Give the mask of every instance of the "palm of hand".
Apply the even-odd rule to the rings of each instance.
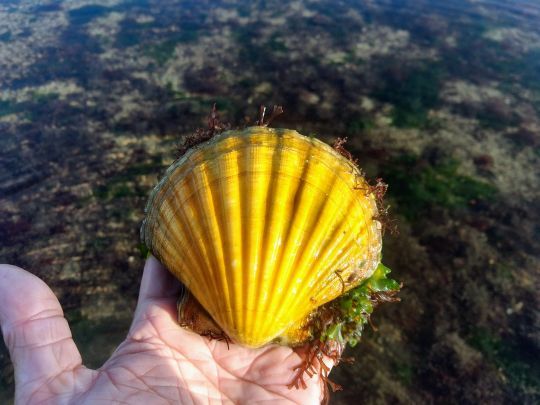
[[[266,402],[319,403],[322,395],[322,385],[317,375],[306,380],[307,388],[303,390],[289,389],[294,369],[301,361],[300,356],[288,347],[270,346],[260,349],[249,349],[205,338],[180,328],[176,322],[175,304],[177,285],[155,259],[150,259],[145,268],[137,309],[128,336],[102,368],[94,371],[84,367],[57,300],[45,284],[30,274],[10,266],[0,267],[0,290],[7,286],[11,292],[0,291],[0,323],[15,367],[16,387],[16,401],[22,403],[127,403],[131,404],[188,403],[243,403]]]

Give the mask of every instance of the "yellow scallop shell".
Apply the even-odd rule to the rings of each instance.
[[[260,347],[280,337],[290,340],[299,335],[298,328],[317,307],[334,299],[372,274],[379,263],[381,247],[381,225],[375,218],[377,214],[376,202],[359,170],[348,160],[326,144],[316,139],[303,136],[293,130],[251,127],[246,129],[227,131],[190,150],[168,169],[165,176],[152,192],[141,231],[143,241],[154,255],[186,286],[216,322],[233,341],[251,347]]]

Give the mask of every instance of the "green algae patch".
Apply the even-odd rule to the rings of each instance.
[[[394,367],[395,367],[395,372],[401,383],[409,387],[412,383],[415,375],[415,371],[414,368],[411,364],[405,363],[396,363]]]
[[[347,125],[346,130],[347,135],[351,136],[355,136],[360,135],[365,132],[375,128],[375,121],[370,117],[365,117],[357,117],[349,121]]]
[[[436,107],[439,102],[439,94],[444,73],[444,70],[438,65],[427,65],[411,71],[403,76],[389,74],[385,78],[384,83],[384,87],[375,92],[374,96],[381,101],[390,103],[394,106],[391,115],[393,125],[400,128],[422,128],[430,126],[430,119],[428,115],[429,109]]]
[[[55,92],[45,92],[47,93],[37,91],[33,91],[31,94],[31,98],[34,103],[38,103],[43,104],[55,101],[59,99],[61,95]]]
[[[348,344],[352,347],[356,346],[362,335],[365,325],[369,322],[374,309],[380,304],[384,302],[394,302],[400,300],[396,296],[402,286],[396,281],[388,277],[391,270],[381,263],[380,263],[372,276],[364,281],[358,286],[350,290],[321,310],[324,311],[330,311],[334,317],[334,321],[328,327],[323,330],[320,339],[322,341],[334,340],[338,342],[342,345]]]
[[[151,255],[151,251],[150,250],[146,245],[146,244],[142,242],[138,244],[138,249],[140,253],[140,255],[142,259],[146,259]]]
[[[525,342],[520,342],[514,339],[502,338],[485,328],[479,328],[474,331],[468,339],[468,343],[473,347],[480,351],[487,359],[503,372],[510,385],[519,390],[528,393],[540,393],[540,376],[538,372],[540,369],[540,361],[532,348]]]
[[[12,114],[12,113],[16,113],[20,112],[20,108],[18,107],[17,103],[13,103],[12,101],[8,100],[0,100],[0,117]]]
[[[470,203],[480,200],[489,200],[496,195],[497,191],[495,187],[489,184],[458,173],[459,163],[454,160],[448,160],[435,165],[431,165],[412,155],[404,155],[390,163],[384,173],[385,180],[393,186],[389,189],[389,195],[395,199],[398,205],[398,212],[410,220],[414,220],[421,214],[432,207],[436,206],[451,210],[467,207]]]
[[[174,53],[177,43],[177,42],[173,40],[169,40],[161,43],[150,46],[145,50],[145,54],[149,57],[155,60],[158,65],[162,66],[171,59]]]
[[[121,173],[108,180],[106,184],[99,185],[93,189],[93,196],[100,200],[105,200],[122,198],[127,197],[145,197],[148,191],[137,182],[134,181],[138,176],[147,175],[159,172],[162,165],[162,161],[160,157],[152,159],[154,160],[150,163],[143,163],[131,166],[127,168]]]
[[[199,27],[195,24],[183,24],[180,31],[166,40],[162,42],[146,46],[144,49],[144,54],[152,59],[160,66],[164,65],[173,57],[177,45],[180,44],[195,42],[199,39]]]

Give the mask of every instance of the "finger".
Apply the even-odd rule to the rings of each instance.
[[[82,365],[82,360],[74,342],[67,322],[63,315],[62,309],[55,295],[41,279],[17,267],[8,265],[0,265],[0,326],[15,369],[15,379],[17,386],[27,386],[27,384],[40,384],[59,375],[65,371],[71,371]]]
[[[139,298],[139,302],[158,299],[176,297],[179,292],[180,284],[170,272],[166,270],[160,262],[155,257],[150,256],[146,262],[141,283]]]
[[[146,261],[140,288],[139,297],[133,322],[133,326],[142,319],[141,318],[147,316],[149,310],[153,306],[159,305],[173,316],[176,301],[180,290],[180,284],[169,271],[167,271],[157,259],[151,256]]]

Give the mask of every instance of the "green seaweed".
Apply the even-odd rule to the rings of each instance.
[[[414,371],[415,371],[412,365],[408,363],[397,363],[395,366],[395,372],[399,379],[403,384],[408,386],[411,385],[414,377]]]
[[[391,270],[387,267],[380,263],[372,276],[357,286],[330,303],[330,307],[325,308],[334,313],[335,319],[331,324],[322,331],[320,341],[335,340],[342,344],[348,344],[352,347],[356,346],[362,335],[365,326],[369,321],[371,315],[375,307],[381,302],[390,301],[395,300],[394,295],[400,290],[400,284],[396,281],[387,277]]]
[[[20,107],[19,109],[18,103],[15,103],[10,100],[0,100],[0,117],[8,115],[15,113],[20,112]]]
[[[264,69],[275,65],[275,57],[283,55],[287,48],[285,44],[281,41],[277,35],[272,36],[269,40],[261,43],[256,40],[260,37],[260,29],[258,25],[250,24],[236,30],[233,35],[238,49],[240,60],[250,60],[249,65],[254,68]]]
[[[124,207],[116,205],[113,205],[108,211],[108,215],[113,219],[118,220],[116,221],[122,222],[126,221],[130,219],[133,213],[133,210],[128,208],[129,207]]]
[[[520,55],[511,55],[501,42],[486,40],[485,46],[493,50],[491,54],[496,55],[496,59],[493,65],[496,70],[496,72],[503,82],[509,82],[514,83],[519,82],[523,87],[531,90],[540,91],[540,49],[534,48]]]
[[[427,110],[417,103],[414,102],[410,104],[405,106],[401,105],[396,105],[392,111],[391,115],[392,123],[395,126],[399,128],[422,128],[428,126],[429,122],[427,114]]]
[[[124,170],[123,174],[120,175],[120,178],[130,178],[134,176],[144,175],[154,173],[158,169],[159,169],[162,164],[162,156],[156,156],[152,158],[152,163],[143,163],[130,166]]]
[[[358,117],[349,121],[347,125],[346,130],[347,135],[352,136],[362,134],[362,133],[375,127],[375,121],[370,117]]]
[[[149,57],[155,60],[159,66],[163,66],[173,55],[176,47],[177,42],[172,40],[168,40],[158,44],[150,46],[145,50],[145,54]]]
[[[173,56],[176,45],[184,43],[190,43],[195,41],[199,38],[201,29],[201,23],[196,21],[187,21],[183,22],[177,31],[170,32],[159,38],[161,41],[156,41],[156,37],[151,28],[156,27],[156,23],[152,22],[146,23],[138,23],[132,19],[124,19],[120,25],[120,29],[115,41],[117,47],[124,48],[141,44],[142,52],[156,61],[161,67]]]
[[[48,102],[53,101],[58,99],[60,95],[58,93],[52,92],[46,93],[35,91],[31,93],[31,95],[32,101],[36,103],[41,103],[43,104]]]
[[[439,101],[439,92],[444,74],[444,70],[438,64],[422,66],[411,71],[403,77],[399,77],[391,75],[384,81],[384,86],[373,94],[375,97],[382,101],[393,104],[393,109],[391,115],[393,125],[400,128],[419,127],[424,127],[429,126],[430,122],[428,115],[429,109],[435,107]]]
[[[194,42],[199,38],[199,32],[200,28],[198,24],[185,22],[187,23],[182,24],[180,31],[171,36],[169,39],[159,43],[147,46],[144,52],[147,56],[155,60],[159,66],[162,66],[171,59],[174,54],[175,49],[178,44]],[[144,28],[140,23],[138,29]]]
[[[155,157],[151,163],[145,163],[134,165],[125,169],[122,173],[112,177],[107,183],[96,187],[93,191],[93,196],[100,200],[106,200],[123,198],[128,197],[143,197],[147,195],[147,190],[140,187],[137,183],[133,184],[133,180],[138,176],[145,175],[158,172],[161,168],[162,162],[160,157]]]
[[[408,219],[413,220],[433,206],[439,206],[450,210],[465,207],[475,200],[486,200],[492,198],[496,193],[496,188],[489,184],[458,173],[459,163],[452,159],[432,166],[413,155],[405,155],[388,163],[383,173],[385,180],[392,185],[389,189],[389,195],[395,199],[398,204],[397,210]]]
[[[92,239],[91,245],[93,249],[97,251],[101,251],[105,249],[110,243],[109,239],[105,237],[98,237],[93,240]]]
[[[134,189],[130,185],[126,184],[117,184],[110,190],[110,194],[112,198],[116,199],[117,198],[123,198],[125,197],[136,196],[137,194]]]
[[[525,392],[540,392],[540,361],[539,357],[530,352],[527,345],[517,341],[513,338],[501,338],[496,334],[484,328],[477,328],[469,337],[468,342],[470,345],[480,351],[490,362],[494,363],[496,367],[502,370],[511,386]]]
[[[273,52],[287,52],[288,48],[279,34],[273,34],[267,42],[265,43],[264,47],[265,47]]]
[[[121,183],[120,180],[115,179],[107,184],[98,186],[93,190],[93,194],[96,198],[100,200],[104,200],[119,199],[129,197],[143,197],[147,194],[145,191],[134,185],[130,182],[125,183]]]
[[[241,109],[234,101],[229,98],[217,96],[197,95],[192,95],[186,92],[173,90],[171,85],[170,91],[171,98],[176,102],[189,104],[196,112],[205,113],[207,114],[211,109],[213,104],[215,103],[217,109],[221,115],[234,116],[240,113]]]
[[[519,117],[516,113],[512,113],[511,115],[507,117],[499,113],[497,110],[487,107],[478,111],[475,115],[479,122],[480,127],[499,131],[509,126],[514,126],[519,124]]]
[[[108,199],[109,195],[109,190],[107,186],[103,185],[99,185],[93,190],[93,194],[96,198],[100,200],[104,200]]]
[[[140,253],[142,259],[146,259],[151,255],[151,251],[150,250],[146,245],[146,244],[142,242],[138,244],[138,249]]]

